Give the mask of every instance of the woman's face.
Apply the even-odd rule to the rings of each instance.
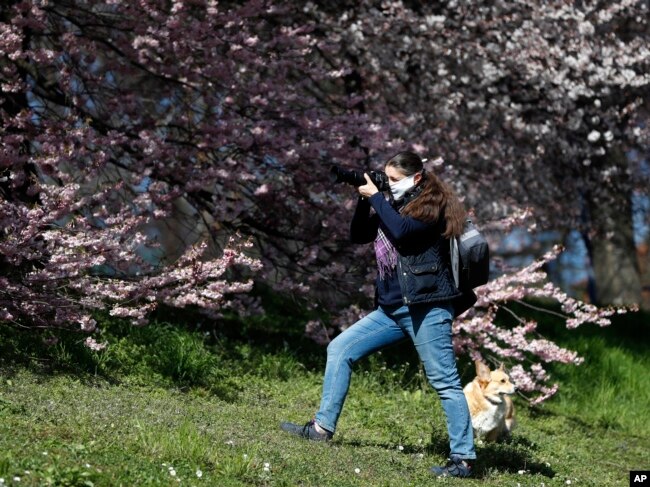
[[[385,171],[389,184],[393,199],[397,201],[402,199],[408,191],[409,191],[419,183],[422,177],[421,172],[408,176],[401,170],[393,166],[386,166]]]
[[[393,184],[407,177],[402,171],[397,168],[393,166],[386,166],[384,172],[388,178],[389,184]],[[415,173],[414,184],[417,185],[420,181],[421,177],[421,172]]]

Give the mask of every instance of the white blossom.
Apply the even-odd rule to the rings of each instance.
[[[597,142],[600,138],[601,137],[601,133],[595,129],[588,134],[587,138],[589,142],[593,143]]]

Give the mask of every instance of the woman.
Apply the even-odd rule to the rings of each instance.
[[[312,440],[325,441],[332,438],[349,388],[352,364],[374,352],[408,337],[412,340],[423,363],[428,381],[439,395],[446,415],[450,446],[450,458],[445,466],[431,468],[432,472],[439,476],[468,477],[471,472],[470,460],[476,459],[470,415],[457,370],[452,343],[452,323],[454,316],[454,301],[462,297],[453,280],[449,252],[449,237],[460,235],[465,219],[464,208],[450,187],[430,172],[425,172],[421,158],[413,152],[400,152],[387,162],[385,168],[391,191],[389,202],[366,174],[367,184],[357,188],[360,195],[351,226],[351,240],[360,244],[374,242],[378,268],[376,284],[376,309],[335,338],[328,347],[321,405],[313,420],[304,425],[281,423],[284,431]]]

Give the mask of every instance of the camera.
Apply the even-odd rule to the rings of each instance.
[[[348,170],[337,165],[333,165],[330,169],[330,177],[332,183],[346,183],[356,187],[358,187],[366,184],[363,171]],[[367,171],[368,175],[379,191],[386,191],[390,190],[388,179],[385,173],[378,171]]]

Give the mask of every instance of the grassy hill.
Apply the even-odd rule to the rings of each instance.
[[[621,315],[613,326],[602,330],[588,326],[569,332],[548,317],[542,322],[543,333],[580,352],[587,359],[580,367],[556,366],[551,371],[562,387],[556,397],[533,409],[522,398],[515,398],[519,423],[511,442],[479,445],[474,479],[434,479],[427,471],[431,465],[444,463],[447,452],[445,421],[439,401],[424,379],[415,354],[408,344],[392,347],[358,364],[336,436],[330,444],[314,444],[287,436],[277,428],[280,420],[307,421],[318,407],[325,351],[302,337],[301,317],[287,318],[280,310],[246,322],[226,319],[216,327],[208,322],[183,319],[170,315],[145,328],[133,328],[117,321],[104,320],[103,337],[110,346],[100,353],[86,349],[77,335],[60,335],[57,345],[46,347],[39,338],[4,327],[0,334],[0,485],[75,485],[358,486],[483,485],[494,486],[629,485],[629,470],[650,468],[650,427],[647,422],[650,400],[648,340],[649,315]],[[472,365],[459,361],[464,383],[472,379]]]

